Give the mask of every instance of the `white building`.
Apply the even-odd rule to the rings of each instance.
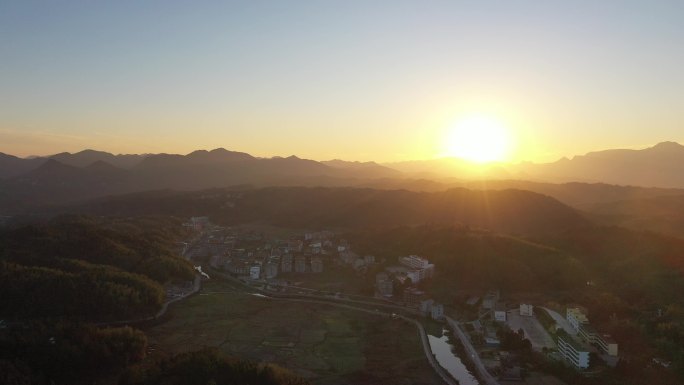
[[[425,268],[429,265],[429,261],[427,259],[420,257],[416,255],[412,255],[405,257],[399,257],[399,263],[405,266],[415,269],[421,269]]]
[[[269,279],[277,277],[278,273],[278,269],[279,263],[276,261],[271,261],[266,264],[265,275],[267,279]]]
[[[589,323],[585,314],[578,308],[567,308],[566,313],[566,319],[575,330],[579,332],[581,325]]]
[[[519,306],[521,316],[534,316],[534,312],[533,305],[529,304],[520,304],[520,308]]]
[[[507,318],[507,314],[505,306],[502,304],[497,304],[495,307],[494,312],[493,310],[494,320],[497,322],[506,322]]]
[[[605,334],[601,334],[597,336],[596,345],[600,347],[605,353],[611,356],[616,357],[618,356],[618,343],[609,335]]]
[[[564,332],[560,332],[558,336],[558,351],[564,359],[578,369],[587,369],[589,366],[589,350],[581,344],[575,340],[571,336]]]
[[[250,279],[256,280],[259,279],[261,271],[261,266],[259,265],[252,265],[251,267],[250,265],[249,271]]]
[[[604,353],[614,357],[618,357],[618,344],[610,335],[598,333],[590,324],[586,323],[581,325],[578,334],[585,342],[593,344],[599,347]]]
[[[412,283],[415,284],[421,281],[421,277],[420,270],[411,270],[406,273],[407,278],[411,279]]]
[[[407,277],[411,279],[414,284],[415,284],[433,276],[434,272],[434,264],[428,264],[427,267],[419,269],[411,269],[406,272]]]

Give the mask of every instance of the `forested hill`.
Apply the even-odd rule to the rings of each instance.
[[[163,283],[173,280],[191,280],[194,276],[192,266],[173,252],[172,245],[182,236],[180,223],[172,219],[149,218],[129,219],[109,219],[68,216],[63,216],[41,224],[28,225],[0,231],[0,302],[0,319],[27,319],[49,317],[62,317],[93,320],[104,319],[118,319],[150,313],[158,309],[164,299]]]
[[[174,243],[186,236],[179,220],[171,218],[130,217],[126,218],[67,216],[59,216],[45,223],[26,225],[0,231],[0,321],[0,383],[10,385],[82,385],[98,383],[115,383],[119,377],[121,384],[188,384],[201,383],[271,385],[307,383],[288,371],[273,365],[255,363],[232,357],[226,357],[215,351],[192,352],[158,361],[153,358],[142,361],[148,352],[147,338],[143,332],[129,327],[96,327],[90,321],[134,319],[155,313],[165,299],[164,282],[193,280],[195,274],[191,265],[172,250]]]
[[[458,225],[517,234],[552,232],[588,225],[588,221],[573,209],[548,196],[521,190],[477,191],[459,188],[440,192],[417,192],[402,190],[386,190],[347,188],[271,187],[273,188],[237,190],[216,189],[197,192],[182,192],[164,191],[125,195],[98,200],[82,206],[69,208],[100,215],[131,215],[135,214],[188,216],[197,215],[207,215],[217,222],[231,224],[260,221],[280,226],[312,228],[322,227],[348,229],[405,225],[439,224]]]

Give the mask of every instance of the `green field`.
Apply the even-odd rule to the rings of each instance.
[[[332,263],[326,263],[324,273],[281,273],[278,278],[290,281],[294,285],[301,286],[306,288],[336,293],[339,292],[347,295],[351,294],[372,295],[374,281],[366,279],[358,275],[349,267],[344,267],[336,266]]]
[[[220,282],[206,283],[201,294],[180,302],[172,308],[170,320],[147,331],[151,343],[157,345],[154,354],[169,354],[195,350],[209,346],[218,347],[227,353],[245,358],[276,363],[293,370],[316,384],[366,384],[381,383],[404,384],[431,384],[439,382],[424,356],[415,327],[405,322],[325,305],[271,300],[237,292],[228,285]]]

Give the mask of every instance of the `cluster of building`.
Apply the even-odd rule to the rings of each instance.
[[[210,261],[212,267],[225,270],[235,275],[248,277],[253,280],[275,278],[282,273],[323,273],[325,264],[323,260],[328,259],[326,254],[322,252],[322,246],[318,243],[305,242],[297,239],[266,241],[261,246],[250,249],[240,248],[235,248],[212,254]]]
[[[275,239],[267,239],[263,234],[253,231],[244,231],[212,225],[206,217],[194,217],[184,225],[200,233],[198,240],[188,249],[186,244],[182,254],[190,258],[208,258],[210,264],[213,268],[223,270],[237,276],[255,280],[276,278],[280,273],[322,273],[327,260],[331,258],[334,247],[330,239],[334,234],[330,232],[309,233],[301,237],[281,240]]]
[[[618,352],[618,344],[610,335],[598,333],[591,325],[585,313],[579,307],[571,307],[566,309],[566,319],[576,333],[576,337],[564,332],[559,332],[558,337],[558,351],[565,359],[578,369],[585,369],[589,367],[589,354],[593,349],[589,346],[590,344],[598,348],[604,360],[609,364],[613,365],[617,362]]]
[[[362,257],[352,251],[346,241],[342,240],[340,246],[338,246],[338,258],[337,263],[341,265],[348,266],[352,268],[357,272],[362,273],[366,272],[368,268],[376,263],[375,257],[371,255],[367,255]]]
[[[423,316],[431,318],[435,320],[440,320],[444,319],[444,306],[430,298],[425,292],[414,287],[408,287],[404,289],[403,296],[404,303],[407,307],[418,310]]]
[[[416,255],[404,256],[398,258],[399,265],[387,266],[384,271],[376,274],[376,296],[388,298],[394,296],[394,283],[395,281],[405,286],[409,286],[417,284],[424,280],[433,276],[434,272],[434,264],[429,263],[428,259]]]
[[[482,313],[491,312],[492,320],[498,322],[502,322],[502,323],[507,321],[507,309],[505,303],[500,302],[500,290],[489,290],[486,294],[482,299],[481,310]]]
[[[409,269],[405,273],[407,279],[410,279],[412,284],[416,284],[425,279],[433,277],[434,271],[434,264],[432,264],[425,258],[420,257],[416,255],[409,255],[411,256],[399,257],[398,260],[399,264]]]
[[[384,271],[376,274],[375,280],[376,296],[384,298],[393,298],[399,296],[407,307],[415,309],[419,311],[425,316],[437,320],[443,319],[444,315],[444,306],[430,298],[425,292],[413,286],[418,283],[433,276],[435,267],[425,258],[415,255],[403,256],[398,258],[399,265],[387,266]],[[395,283],[403,287],[403,292],[399,293],[395,293]]]
[[[496,347],[500,346],[500,341],[497,335],[497,328],[493,323],[503,323],[507,321],[507,310],[505,304],[500,301],[501,294],[499,290],[490,290],[481,298],[479,309],[479,315],[478,320],[473,323],[474,330],[482,336],[486,346],[491,347]],[[466,302],[469,306],[475,306],[480,300],[479,296],[474,296],[469,298]],[[492,317],[489,323],[486,317],[488,313]]]
[[[214,268],[224,270],[234,275],[254,280],[263,279],[273,279],[284,273],[323,273],[327,264],[347,265],[362,273],[376,263],[374,255],[360,256],[353,252],[349,243],[345,240],[335,240],[336,234],[329,231],[309,232],[297,237],[286,239],[267,239],[261,234],[253,232],[240,232],[238,230],[211,225],[207,217],[194,217],[184,225],[201,233],[199,241],[194,243],[191,250],[184,250],[183,254],[190,258],[208,258],[210,265]]]

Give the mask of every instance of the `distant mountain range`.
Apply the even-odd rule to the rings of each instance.
[[[199,150],[186,155],[170,154],[118,155],[91,150],[87,150],[73,154],[63,153],[44,158],[23,159],[0,153],[0,208],[7,210],[69,202],[101,196],[158,189],[192,190],[239,185],[353,185],[361,181],[401,176],[399,172],[372,162],[347,162],[339,160],[321,162],[293,157],[256,158],[246,153],[231,151],[220,148],[211,151]]]
[[[551,181],[569,181],[598,182],[611,184],[671,188],[684,188],[684,146],[674,142],[662,142],[652,147],[640,150],[622,149],[593,152],[570,159],[565,158],[553,163],[545,164],[522,164],[513,169],[519,174],[524,173],[536,179]]]
[[[643,150],[619,149],[592,152],[570,158],[564,158],[552,163],[535,163],[525,162],[517,164],[500,163],[496,164],[476,165],[459,159],[449,158],[419,161],[410,161],[384,164],[387,166],[405,173],[425,177],[453,177],[465,179],[507,179],[528,180],[559,183],[572,182],[599,183],[651,187],[676,188],[684,188],[684,146],[674,142],[663,142]]]
[[[0,153],[0,209],[9,212],[42,205],[60,204],[109,195],[163,189],[190,190],[247,185],[256,187],[275,186],[346,186],[433,192],[459,187],[490,190],[510,188],[528,190],[551,196],[565,203],[582,209],[602,203],[625,200],[684,195],[684,163],[684,146],[671,142],[665,142],[643,150],[606,150],[544,164],[498,164],[476,167],[465,161],[451,158],[383,164],[334,160],[320,162],[296,157],[258,158],[246,153],[219,148],[210,151],[198,150],[186,155],[172,154],[138,154],[118,155],[92,150],[26,159]],[[653,188],[625,186],[658,186]]]

